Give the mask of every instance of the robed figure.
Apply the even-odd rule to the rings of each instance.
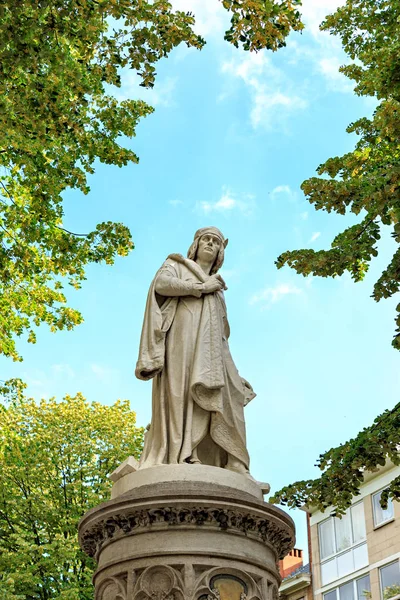
[[[147,300],[136,372],[137,377],[144,380],[153,379],[151,424],[146,436],[139,468],[165,464],[195,463],[223,467],[243,473],[249,471],[249,458],[246,446],[244,407],[255,395],[249,383],[240,376],[231,357],[228,343],[229,327],[223,291],[227,287],[218,272],[224,262],[224,252],[228,241],[216,227],[207,227],[197,231],[186,258],[179,254],[171,254],[160,268],[151,284]]]

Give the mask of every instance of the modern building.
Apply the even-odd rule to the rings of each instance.
[[[341,519],[329,516],[330,510],[324,512],[309,510],[310,518],[310,537],[312,573],[314,600],[365,600],[369,598],[373,600],[400,600],[400,502],[390,500],[387,509],[382,509],[380,502],[381,493],[393,479],[400,476],[400,467],[389,462],[375,473],[366,473],[359,495],[354,497],[352,504]]]

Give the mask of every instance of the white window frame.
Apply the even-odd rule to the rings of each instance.
[[[320,543],[320,526],[328,521],[332,522],[331,523],[331,527],[333,531],[333,540],[335,549],[333,553],[323,558],[320,555],[320,562],[322,563],[347,551],[365,543],[367,539],[366,532],[364,538],[354,542],[350,545],[344,549],[339,551],[336,550],[337,544],[336,536],[335,519],[334,517],[329,517],[318,524],[318,530],[319,552],[321,548]],[[351,505],[347,510],[350,511],[354,507],[363,503],[362,499],[361,501]],[[353,533],[352,519],[351,523],[352,537]],[[364,517],[365,519],[365,512]]]
[[[379,576],[380,592],[380,596],[382,600],[384,599],[384,594],[382,578],[382,570],[387,567],[388,567],[393,564],[397,564],[399,568],[399,572],[400,570],[400,562],[398,558],[397,560],[391,561],[386,564],[381,566],[379,569]]]
[[[354,549],[367,544],[367,539],[366,526],[365,529],[365,534],[364,538],[352,543],[347,547],[339,551],[336,550],[337,546],[335,519],[334,517],[329,517],[318,524],[318,537],[319,551],[321,555],[320,530],[321,525],[329,521],[331,524],[331,531],[332,529],[334,553],[322,558],[320,554],[320,560],[321,580],[322,578],[322,567],[328,562],[336,558],[336,564],[339,557],[350,551],[353,554]],[[364,506],[363,500],[351,505],[347,510],[350,511],[350,520],[352,540],[353,540],[353,523],[351,513],[352,508],[361,504]],[[349,574],[350,574],[356,571],[350,571]],[[331,580],[333,581],[326,584],[327,585],[336,580]],[[364,512],[364,520],[365,518],[365,510]],[[338,580],[340,577],[336,577]]]
[[[340,587],[349,583],[353,583],[353,597],[357,599],[357,581],[364,579],[367,575],[370,579],[370,574],[369,572],[352,580],[344,583],[329,590],[323,593],[323,600],[325,600],[325,595],[326,595],[335,591],[336,593],[336,600],[340,600]]]
[[[373,516],[374,528],[378,528],[394,520],[394,508],[393,501],[390,497],[388,500],[389,503],[391,503],[393,513],[391,517],[379,523],[377,523],[376,519],[375,508],[374,497],[382,493],[389,486],[385,486],[371,495],[372,508]]]

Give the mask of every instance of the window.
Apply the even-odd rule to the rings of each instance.
[[[358,542],[365,540],[366,536],[364,509],[363,503],[361,502],[350,508],[341,518],[330,518],[319,524],[319,534],[320,554],[321,560],[338,553],[351,547]]]
[[[325,585],[337,579],[338,579],[337,560],[334,558],[324,563],[321,563],[321,575],[322,585]]]
[[[320,550],[321,560],[335,553],[334,540],[333,519],[329,519],[323,522],[319,526],[319,536]]]
[[[354,586],[353,582],[349,582],[349,583],[339,587],[339,594],[340,600],[354,600]]]
[[[368,555],[367,551],[365,522],[363,501],[349,508],[341,519],[337,518],[330,518],[319,524],[319,540],[321,564],[321,573],[322,585],[326,585],[335,580],[368,565]]]
[[[353,543],[357,543],[358,541],[365,540],[366,536],[365,518],[364,511],[364,506],[363,502],[361,502],[351,507],[350,511],[351,513],[352,530],[353,538]]]
[[[361,502],[351,507],[352,523],[352,528],[353,542],[356,543],[366,538],[365,520],[364,511],[364,506],[363,502]]]
[[[369,574],[349,582],[323,595],[323,600],[365,600],[370,597],[370,583]]]
[[[353,556],[353,552],[350,550],[341,554],[337,558],[337,577],[339,578],[343,577],[348,574],[355,570],[354,567]]]
[[[399,561],[396,561],[380,569],[381,592],[383,600],[389,600],[400,594],[400,572]]]
[[[350,547],[352,543],[352,530],[350,510],[345,513],[341,519],[334,519],[335,526],[336,542],[336,548],[337,552],[339,552]]]
[[[356,596],[357,600],[364,600],[369,597],[371,592],[369,575],[367,575],[357,580],[356,581]]]
[[[354,570],[358,570],[364,567],[364,566],[368,565],[368,553],[367,544],[365,543],[363,544],[358,546],[354,548],[353,552],[354,566]]]
[[[372,496],[373,505],[374,521],[375,527],[393,519],[394,515],[393,503],[392,499],[388,499],[388,505],[386,509],[383,509],[380,504],[381,497],[383,489],[377,493]]]

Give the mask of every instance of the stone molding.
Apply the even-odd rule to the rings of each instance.
[[[265,502],[249,491],[254,489],[246,477],[228,473],[214,467],[192,468],[195,476],[190,480],[191,469],[165,466],[149,473],[130,473],[121,479],[128,477],[137,484],[128,491],[90,510],[82,519],[79,526],[79,541],[84,551],[98,561],[98,568],[94,576],[95,600],[228,600],[277,600],[280,580],[277,561],[293,548],[295,541],[294,525],[291,517],[279,508]]]
[[[128,535],[134,535],[143,531],[154,530],[167,526],[174,527],[209,527],[216,528],[229,532],[235,532],[255,537],[274,548],[279,559],[284,557],[294,547],[294,539],[293,532],[289,525],[258,515],[254,512],[241,511],[234,507],[230,508],[202,505],[181,507],[166,506],[144,509],[129,507],[124,510],[97,520],[81,527],[80,545],[88,555],[97,559],[103,547],[107,544]]]
[[[253,576],[240,569],[234,568],[221,568],[217,567],[198,569],[189,568],[191,584],[190,586],[185,575],[185,569],[176,565],[160,564],[143,569],[135,569],[121,572],[113,576],[108,576],[101,582],[96,591],[95,600],[221,600],[221,597],[217,580],[222,580],[232,579],[241,584],[243,592],[239,592],[237,586],[234,594],[235,600],[277,600],[278,596],[277,584],[270,580],[264,587],[261,580],[256,581]],[[226,588],[224,596],[226,599]]]

